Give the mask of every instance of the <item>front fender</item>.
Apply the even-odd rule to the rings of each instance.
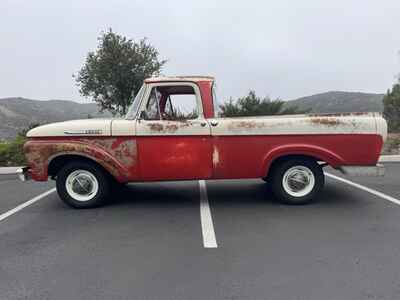
[[[82,138],[60,139],[38,139],[28,140],[23,147],[28,164],[31,169],[31,174],[33,179],[43,181],[47,180],[48,174],[48,167],[51,161],[56,158],[65,155],[76,155],[85,157],[91,159],[99,164],[120,182],[125,182],[135,176],[137,172],[136,164],[137,160],[137,152],[136,141],[132,139],[122,138]]]

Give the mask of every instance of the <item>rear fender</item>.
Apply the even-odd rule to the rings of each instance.
[[[324,148],[313,145],[293,144],[291,145],[286,145],[278,147],[273,149],[264,156],[263,163],[261,173],[267,176],[271,166],[274,161],[279,158],[292,155],[300,155],[312,157],[319,161],[323,161],[335,168],[339,166],[344,164],[343,158],[329,150]]]

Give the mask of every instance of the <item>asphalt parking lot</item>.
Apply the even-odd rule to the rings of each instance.
[[[352,181],[385,194],[388,199],[327,176],[325,189],[316,203],[305,206],[286,206],[275,202],[266,184],[260,180],[226,181],[207,181],[203,188],[199,182],[184,182],[141,184],[131,184],[113,196],[113,201],[105,207],[89,210],[74,210],[63,204],[54,191],[41,198],[37,196],[53,188],[55,183],[20,182],[9,178],[0,182],[0,299],[285,299],[400,299],[400,205],[390,200],[400,199],[400,164],[386,164],[387,174],[382,178],[347,178]],[[25,207],[19,206],[32,199],[34,203]],[[326,169],[331,174],[343,177],[340,173]]]

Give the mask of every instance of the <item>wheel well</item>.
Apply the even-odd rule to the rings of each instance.
[[[106,169],[97,162],[94,160],[83,156],[77,155],[60,155],[62,156],[58,156],[51,160],[48,166],[48,175],[52,178],[56,177],[57,174],[63,166],[72,161],[82,161],[90,163],[94,165],[95,165],[103,170],[105,174],[112,176]]]
[[[273,160],[268,169],[267,172],[266,176],[268,176],[272,171],[273,173],[273,169],[280,164],[291,159],[304,159],[313,160],[317,162],[322,162],[321,167],[322,165],[322,167],[327,165],[327,163],[316,157],[311,156],[307,155],[283,155],[285,156],[281,156]]]

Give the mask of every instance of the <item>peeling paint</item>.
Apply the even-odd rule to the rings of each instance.
[[[51,141],[41,141],[31,140],[26,143],[24,147],[25,156],[34,176],[43,180],[47,177],[47,169],[49,164],[52,159],[58,156],[71,154],[84,156],[93,159],[101,165],[117,178],[123,178],[133,174],[126,174],[137,164],[137,149],[136,140],[119,138],[97,138],[93,139],[85,138],[74,138],[70,139]]]
[[[214,145],[212,157],[213,166],[216,167],[219,163],[220,161],[219,156],[219,152],[217,147],[215,146]]]

